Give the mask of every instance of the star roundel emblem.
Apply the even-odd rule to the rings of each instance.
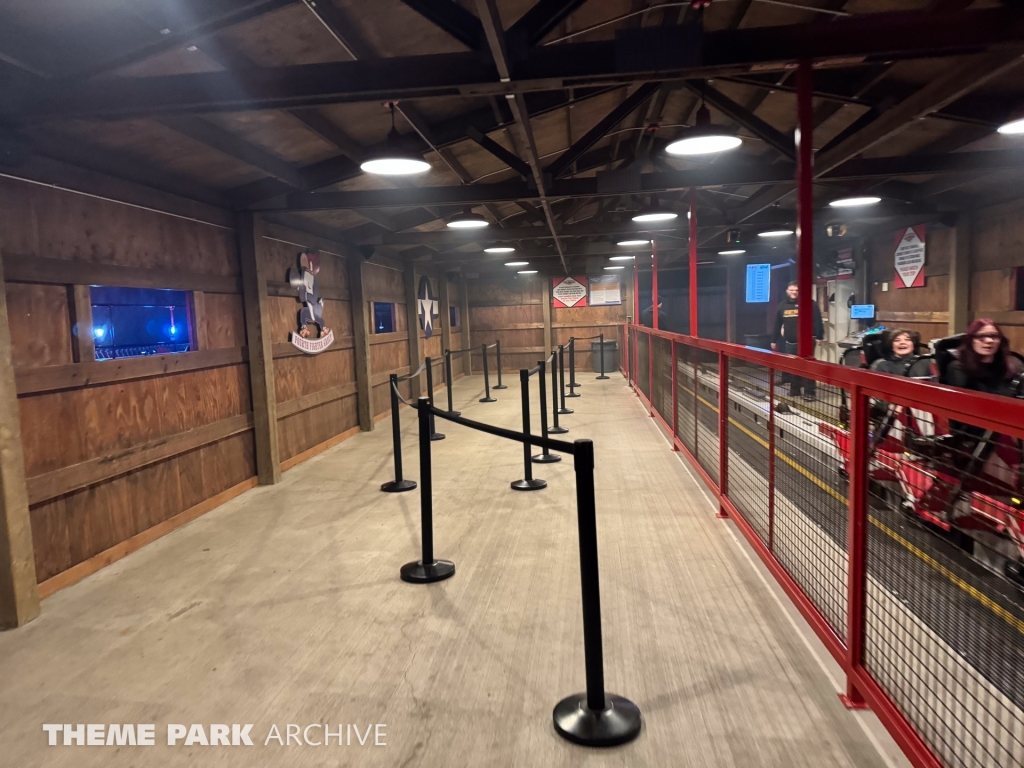
[[[435,322],[439,316],[439,303],[431,288],[430,281],[427,276],[422,276],[417,294],[417,311],[420,325],[426,338],[432,337]]]

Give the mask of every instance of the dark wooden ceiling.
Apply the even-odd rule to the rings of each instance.
[[[822,209],[819,223],[846,220],[855,234],[909,220],[950,222],[957,213],[1019,196],[1024,140],[994,132],[1024,105],[1024,3],[971,0],[714,0],[702,14],[685,3],[650,0],[377,0],[8,0],[0,6],[0,153],[7,170],[36,154],[230,208],[258,208],[268,217],[340,239],[456,268],[501,261],[479,253],[487,241],[506,240],[559,268],[607,253],[616,235],[636,229],[629,214],[652,200],[685,212],[686,187],[698,187],[699,242],[709,251],[720,247],[728,230],[793,222],[793,132],[796,120],[795,61],[815,59],[816,201]],[[718,158],[671,159],[662,148],[694,119],[702,94],[714,120],[745,138],[741,149]],[[391,181],[361,173],[357,165],[387,135],[394,98],[399,132],[432,164],[426,175]],[[447,231],[444,219],[467,204],[493,222],[483,235]],[[885,202],[867,212],[827,211],[827,200],[850,192],[878,194]],[[685,246],[685,217],[663,228],[661,242],[671,258]]]

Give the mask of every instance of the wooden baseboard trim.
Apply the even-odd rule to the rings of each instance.
[[[281,467],[282,471],[287,471],[320,453],[340,443],[361,431],[360,426],[355,426],[335,436],[324,442],[314,446],[282,462]]]
[[[100,553],[44,581],[37,586],[41,600],[64,588],[72,585],[154,541],[190,522],[257,485],[258,478],[252,477],[170,518]]]

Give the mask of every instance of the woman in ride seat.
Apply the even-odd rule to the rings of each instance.
[[[1016,354],[1010,351],[1008,339],[991,319],[981,318],[970,323],[959,348],[957,358],[949,364],[943,383],[953,386],[996,395],[1013,396],[1018,394],[1015,379],[1024,372],[1024,364]]]
[[[885,354],[871,363],[870,369],[878,372],[896,375],[909,375],[911,366],[918,358],[917,349],[919,340],[916,333],[902,329],[894,329],[888,333]]]

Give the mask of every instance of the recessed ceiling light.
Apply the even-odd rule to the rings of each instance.
[[[646,239],[635,239],[631,240],[626,240],[617,242],[617,246],[638,246],[650,244],[651,241]]]
[[[490,253],[507,253],[514,252],[515,248],[511,247],[501,246],[496,246],[490,247],[484,249],[485,252]]]
[[[621,270],[625,268],[622,266],[607,266],[602,269],[607,270]]]
[[[665,150],[669,154],[679,156],[710,154],[734,149],[742,143],[741,139],[723,127],[713,125],[710,121],[710,112],[703,104],[697,113],[695,126],[684,131],[679,138],[668,145]]]
[[[853,197],[838,199],[830,202],[830,206],[839,208],[846,207],[853,207],[876,204],[880,202],[882,198],[875,196],[863,196],[859,197]]]
[[[528,275],[537,274],[537,270],[522,270],[517,273],[519,274]]]
[[[786,237],[794,234],[794,231],[790,230],[772,230],[758,233],[758,237],[771,238],[777,238]]]
[[[472,212],[471,208],[467,206],[462,213],[454,215],[447,223],[448,228],[467,229],[481,228],[489,226],[488,222],[483,216]]]
[[[1019,135],[1024,134],[1024,118],[1020,118],[1006,123],[998,128],[998,133],[1006,135]]]
[[[412,175],[422,173],[430,169],[430,164],[423,160],[421,156],[404,147],[402,139],[395,126],[394,106],[392,102],[391,107],[391,114],[392,126],[382,147],[374,151],[370,155],[359,167],[365,172],[380,175]]]
[[[530,263],[527,261],[514,261],[510,262],[505,262],[505,266],[513,267],[520,266],[526,266]]]
[[[610,257],[609,261],[619,261],[634,260],[635,257],[631,255],[625,255],[621,256],[614,256]]]
[[[746,252],[744,249],[737,249],[735,250],[730,250],[718,251],[719,255],[727,256],[730,255],[740,255]]]

